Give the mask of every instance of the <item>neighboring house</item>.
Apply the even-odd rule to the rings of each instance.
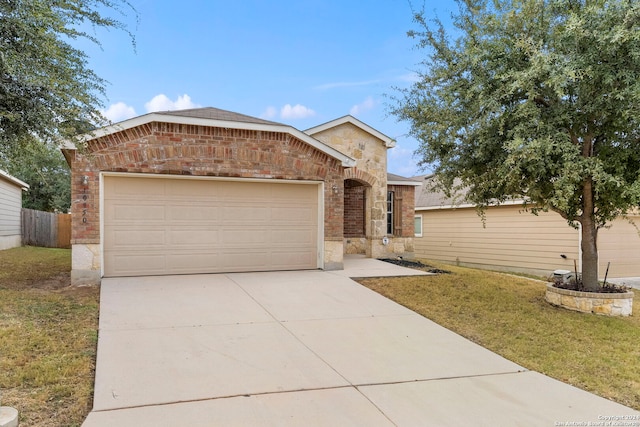
[[[0,171],[0,250],[22,246],[21,214],[22,202],[22,191],[26,191],[29,187],[29,185],[1,170]]]
[[[98,283],[102,277],[305,269],[341,269],[346,251],[377,257],[395,254],[411,255],[413,247],[414,182],[400,178],[387,182],[386,151],[395,141],[349,115],[303,132],[290,126],[214,108],[151,113],[100,129],[82,137],[87,146],[86,152],[80,153],[70,146],[63,150],[72,172],[72,283]],[[393,212],[391,230],[387,225],[387,204]],[[395,199],[387,203],[388,194]]]
[[[411,178],[422,181],[424,185],[416,189],[416,206],[415,217],[416,225],[415,256],[468,266],[498,270],[531,273],[545,276],[557,269],[574,270],[574,263],[581,271],[580,232],[569,226],[561,216],[554,212],[540,212],[537,216],[524,211],[521,200],[487,208],[484,226],[474,205],[465,202],[464,197],[448,198],[442,193],[433,189],[431,175]],[[599,265],[599,277],[603,279],[610,261],[608,278],[640,276],[640,237],[638,229],[625,219],[616,219],[610,228],[602,229],[598,232]],[[630,219],[640,227],[640,215],[630,215]]]

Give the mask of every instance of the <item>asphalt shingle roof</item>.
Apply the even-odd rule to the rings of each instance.
[[[282,125],[282,123],[274,122],[238,113],[211,107],[202,108],[167,111],[159,111],[157,114],[188,117],[226,121],[275,125]]]

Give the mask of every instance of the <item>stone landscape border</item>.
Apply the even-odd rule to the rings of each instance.
[[[558,288],[552,284],[548,284],[545,296],[545,300],[553,305],[576,311],[611,316],[628,316],[632,315],[634,293],[630,291],[619,293],[599,293],[570,290]]]

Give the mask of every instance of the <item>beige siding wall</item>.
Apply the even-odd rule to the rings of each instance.
[[[20,223],[21,207],[21,189],[12,184],[0,178],[0,249],[6,249],[11,247],[20,246],[21,238],[21,227]]]
[[[608,275],[609,278],[624,277],[640,277],[640,215],[628,217],[635,223],[635,226],[624,219],[618,219],[613,222],[611,227],[607,229],[600,229],[598,237],[599,261],[600,261],[599,272],[599,277],[604,278],[608,262],[611,262]]]
[[[422,216],[423,230],[422,237],[415,237],[415,255],[419,257],[459,264],[499,270],[528,272],[546,275],[557,269],[573,270],[574,261],[579,255],[578,231],[572,228],[556,213],[541,213],[537,217],[528,212],[521,212],[522,206],[503,206],[488,209],[486,213],[486,228],[474,208],[424,210],[415,213]]]

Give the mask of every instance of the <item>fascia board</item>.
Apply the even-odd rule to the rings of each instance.
[[[431,206],[421,207],[415,207],[415,211],[438,210],[447,210],[463,208],[476,208],[478,205],[467,203],[462,203],[464,204],[448,205]],[[524,199],[519,199],[521,200],[516,200],[506,201],[499,204],[492,204],[488,206],[490,207],[508,206],[521,205],[524,203]]]
[[[0,169],[0,177],[9,182],[19,187],[23,190],[25,191],[29,189],[30,187],[28,184],[10,175],[4,171]]]
[[[305,133],[310,135],[321,132],[346,123],[350,123],[381,140],[385,143],[386,148],[393,148],[397,144],[395,140],[380,132],[368,125],[350,115],[347,115],[328,122],[311,128],[304,131]]]
[[[422,186],[422,183],[418,182],[406,181],[387,181],[387,185],[407,186]]]

